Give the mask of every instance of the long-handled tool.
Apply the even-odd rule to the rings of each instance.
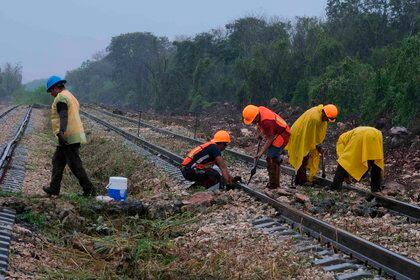
[[[250,173],[250,177],[247,184],[248,186],[253,176],[255,175],[257,167],[258,161],[259,160],[255,159],[254,160],[253,168],[252,168]],[[260,138],[258,142],[257,151],[257,156],[258,154],[260,149],[261,141],[262,143],[262,138]]]
[[[322,174],[322,178],[326,178],[325,170],[324,155],[324,151],[321,155],[321,160]]]

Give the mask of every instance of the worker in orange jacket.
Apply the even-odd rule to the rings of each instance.
[[[190,151],[183,161],[180,168],[183,175],[186,180],[195,182],[195,183],[211,189],[218,189],[223,183],[229,186],[233,184],[233,179],[229,173],[225,162],[221,154],[225,149],[231,140],[228,132],[223,130],[218,130],[215,134],[212,140],[196,147]]]
[[[258,128],[258,138],[265,137],[265,144],[255,157],[256,162],[263,154],[267,152],[267,169],[269,177],[269,182],[266,188],[275,189],[279,187],[280,173],[281,154],[284,148],[287,144],[290,136],[290,129],[286,122],[280,116],[269,109],[262,106],[249,105],[244,108],[242,115],[243,117],[243,121],[246,125],[257,124]]]

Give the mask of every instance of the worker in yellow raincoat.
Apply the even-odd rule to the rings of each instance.
[[[308,180],[312,181],[318,170],[320,155],[323,151],[321,145],[325,139],[327,128],[327,122],[335,122],[338,114],[338,110],[336,106],[332,104],[324,105],[321,104],[308,110],[298,118],[291,128],[291,133],[288,145],[284,148],[288,151],[289,161],[296,173],[295,180],[295,184],[300,185],[304,185]],[[309,176],[307,179],[306,170],[309,166]]]
[[[336,148],[338,159],[338,164],[333,183],[331,187],[334,189],[341,189],[343,181],[350,176],[359,181],[370,169],[371,185],[371,191],[375,192],[381,190],[381,185],[382,175],[384,171],[383,139],[381,131],[380,131],[373,127],[361,126],[344,133],[339,137]]]

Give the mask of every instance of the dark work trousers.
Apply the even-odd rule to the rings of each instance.
[[[183,175],[186,180],[195,182],[207,188],[208,188],[216,184],[221,182],[221,177],[220,173],[216,170],[212,168],[198,169],[185,167],[181,170]]]
[[[304,185],[307,181],[307,173],[306,175],[307,164],[309,159],[309,155],[308,155],[303,158],[302,163],[300,167],[296,173],[295,180],[295,184],[298,185]]]
[[[74,144],[58,146],[57,147],[52,159],[52,163],[53,167],[51,180],[50,187],[53,192],[59,194],[60,190],[60,187],[64,169],[67,164],[72,172],[77,178],[84,192],[88,192],[93,189],[93,186],[89,179],[85,170],[83,167],[82,162],[79,155],[80,144]]]
[[[373,160],[369,160],[368,163],[370,168],[370,172],[371,182],[370,181],[371,190],[372,192],[376,192],[381,191],[382,187],[381,185],[382,183],[382,172],[381,168],[376,165]]]
[[[368,164],[370,171],[370,175],[371,179],[370,183],[371,189],[372,192],[376,192],[381,190],[381,185],[382,177],[381,170],[372,160],[368,160]],[[338,164],[334,178],[333,183],[330,188],[337,189],[341,189],[342,187],[343,182],[349,175],[345,169],[340,165]],[[369,171],[369,169],[364,175],[363,177],[366,176]]]

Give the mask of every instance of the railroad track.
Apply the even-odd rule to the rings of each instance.
[[[253,197],[267,203],[277,210],[279,215],[280,221],[274,221],[266,217],[254,222],[258,228],[265,228],[274,232],[283,228],[279,223],[284,221],[301,233],[304,233],[316,239],[322,244],[334,249],[333,251],[327,249],[322,251],[324,255],[316,264],[327,265],[329,271],[341,271],[343,267],[348,268],[354,265],[351,260],[349,261],[338,258],[332,255],[336,249],[348,255],[350,258],[354,258],[365,264],[378,269],[380,274],[385,273],[397,279],[419,279],[420,271],[420,263],[389,250],[381,246],[368,241],[316,218],[268,196],[265,194],[243,184],[238,183],[234,186]],[[81,114],[94,121],[100,124],[153,154],[165,159],[174,165],[178,165],[182,162],[183,158],[176,154],[166,149],[153,144],[139,137],[129,133],[91,114],[81,111]],[[350,273],[338,275],[336,279],[359,279],[363,276],[367,277],[372,275],[360,269]]]
[[[0,181],[1,191],[10,192],[19,192],[23,181],[25,172],[22,159],[22,153],[21,151],[17,158],[13,163],[13,157],[19,141],[23,135],[28,125],[33,107],[29,107],[16,132],[10,141],[6,145],[0,153]],[[5,275],[8,267],[8,255],[12,233],[12,229],[15,219],[16,212],[12,209],[4,208],[0,208],[0,279],[3,279],[1,275]],[[15,109],[18,106],[16,106],[8,110],[9,112]]]
[[[7,110],[0,114],[0,119],[2,118],[12,111],[16,109],[19,105],[14,105],[16,106],[13,106],[7,109]]]
[[[343,184],[344,189],[355,192],[366,197],[373,198],[383,207],[386,208],[395,213],[406,216],[410,222],[420,222],[420,206],[415,205],[388,197],[378,193],[371,192],[367,190],[347,184]],[[171,136],[182,141],[188,142],[194,145],[199,145],[204,143],[204,141],[185,136],[171,131],[156,127],[146,122],[140,120],[136,120],[100,109],[94,109],[106,115],[120,119],[138,125],[149,128],[154,131]],[[225,152],[236,158],[241,160],[246,163],[253,164],[254,160],[252,156],[229,149],[226,149]],[[332,180],[316,176],[313,184],[325,187],[332,184]],[[294,176],[295,172],[293,168],[281,164],[281,170],[288,175]],[[266,167],[267,164],[265,160],[260,159],[258,163],[259,167]]]

